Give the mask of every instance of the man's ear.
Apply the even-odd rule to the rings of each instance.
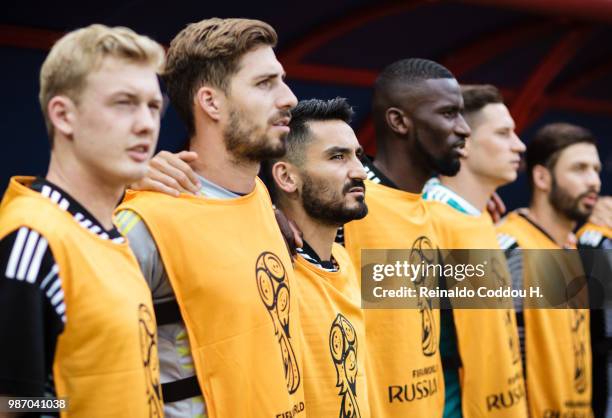
[[[552,174],[550,170],[544,166],[539,164],[534,166],[532,173],[533,183],[536,189],[546,192],[550,191],[552,187]]]
[[[297,191],[298,185],[298,177],[294,166],[287,162],[281,161],[274,164],[272,168],[272,175],[275,183],[278,189],[282,190],[284,193],[291,194]]]
[[[401,135],[405,135],[411,130],[412,126],[412,121],[406,114],[403,110],[395,107],[391,107],[386,110],[385,115],[386,121],[389,127],[395,132]]]
[[[53,127],[56,132],[60,133],[64,136],[70,138],[74,132],[74,126],[76,119],[76,105],[71,99],[66,96],[54,96],[47,105],[47,113]]]
[[[207,86],[202,86],[197,90],[194,100],[196,105],[212,119],[217,121],[221,118],[221,114],[220,110],[225,102],[225,96],[220,90]]]

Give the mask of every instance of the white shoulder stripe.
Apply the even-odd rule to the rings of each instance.
[[[60,280],[55,280],[51,286],[49,288],[46,293],[47,298],[51,298],[55,293],[57,291],[61,289],[61,284]]]
[[[34,283],[39,273],[42,260],[44,254],[48,247],[48,241],[43,237],[41,237],[36,248],[35,252],[26,277],[26,281],[30,283]]]
[[[62,289],[60,287],[60,290],[53,296],[51,300],[51,304],[54,306],[58,305],[61,301],[62,303],[64,299],[64,293]]]
[[[19,281],[24,279],[34,251],[37,242],[40,236],[39,233],[33,230],[30,230],[20,261],[16,276]]]
[[[7,268],[4,275],[8,278],[14,278],[16,273],[17,266],[20,258],[25,241],[29,231],[28,227],[21,227],[19,230],[8,261]]]
[[[44,290],[48,283],[55,277],[57,277],[59,270],[58,264],[54,264],[49,273],[45,277],[41,283],[40,286],[41,289]]]

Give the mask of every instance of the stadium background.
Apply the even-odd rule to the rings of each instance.
[[[537,128],[548,122],[563,121],[579,124],[591,129],[599,140],[600,155],[604,166],[602,174],[603,194],[612,194],[612,0],[442,0],[390,2],[370,0],[314,0],[306,1],[211,2],[193,1],[154,2],[142,0],[105,2],[16,2],[4,6],[0,18],[0,78],[4,86],[0,106],[0,121],[3,132],[0,156],[0,187],[4,190],[11,174],[45,174],[49,153],[45,129],[37,99],[39,69],[51,45],[66,31],[93,23],[127,26],[166,45],[186,24],[213,16],[258,18],[270,23],[278,32],[280,40],[277,53],[287,72],[288,83],[299,99],[347,96],[357,113],[353,126],[369,154],[374,151],[373,130],[370,117],[371,86],[378,71],[394,60],[407,57],[423,57],[441,62],[453,71],[461,83],[492,83],[501,88],[517,123],[520,136],[526,143]],[[164,116],[158,149],[181,150],[187,135],[171,106]],[[500,193],[510,209],[527,204],[527,185],[523,173],[514,184],[504,187]]]

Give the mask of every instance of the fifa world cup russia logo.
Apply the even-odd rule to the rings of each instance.
[[[570,323],[574,356],[574,388],[578,394],[584,393],[588,385],[586,372],[587,362],[586,358],[587,352],[586,314],[583,310],[575,309],[571,309],[570,312],[571,323]]]
[[[357,387],[358,364],[357,353],[358,343],[355,329],[348,319],[339,313],[333,322],[330,331],[330,351],[336,369],[337,377],[337,381],[336,385],[339,389],[339,393],[341,400],[339,418],[360,418],[361,416],[357,401]]]
[[[140,346],[146,381],[147,385],[146,392],[146,396],[149,408],[148,416],[151,418],[163,417],[163,413],[161,385],[159,378],[159,365],[156,329],[155,320],[149,308],[145,304],[140,304],[138,313],[139,319],[139,326]]]
[[[421,318],[421,344],[423,355],[428,356],[433,356],[437,351],[438,343],[436,329],[436,324],[432,308],[432,303],[431,298],[418,296],[417,304]],[[422,264],[420,263],[432,264],[436,261],[434,254],[434,248],[430,240],[426,236],[421,236],[415,240],[410,251],[409,260],[410,264]],[[427,275],[422,275],[415,279],[415,285],[424,285]]]
[[[258,256],[256,263],[256,276],[257,286],[263,303],[268,311],[274,325],[274,329],[280,349],[288,392],[292,394],[296,392],[300,384],[300,373],[296,357],[291,344],[290,328],[289,324],[290,318],[290,290],[285,268],[278,256],[270,252],[264,252]]]

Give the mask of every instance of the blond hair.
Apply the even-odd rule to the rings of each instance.
[[[49,118],[47,110],[49,101],[55,96],[64,95],[78,103],[79,97],[84,88],[87,75],[98,68],[105,57],[111,57],[133,62],[146,64],[154,68],[156,72],[161,73],[165,61],[164,50],[162,46],[148,37],[140,35],[125,27],[109,27],[99,24],[94,24],[87,27],[70,32],[56,42],[43,63],[40,73],[40,85],[39,100],[51,142],[53,141],[53,126]]]
[[[163,78],[169,96],[173,105],[187,127],[189,134],[193,135],[195,128],[193,112],[193,98],[198,89],[205,84],[215,87],[227,92],[230,77],[238,71],[239,62],[242,56],[259,45],[268,45],[275,48],[277,41],[277,35],[274,29],[267,23],[257,20],[232,18],[228,19],[213,18],[190,24],[177,35],[173,40],[168,51],[167,63]]]

